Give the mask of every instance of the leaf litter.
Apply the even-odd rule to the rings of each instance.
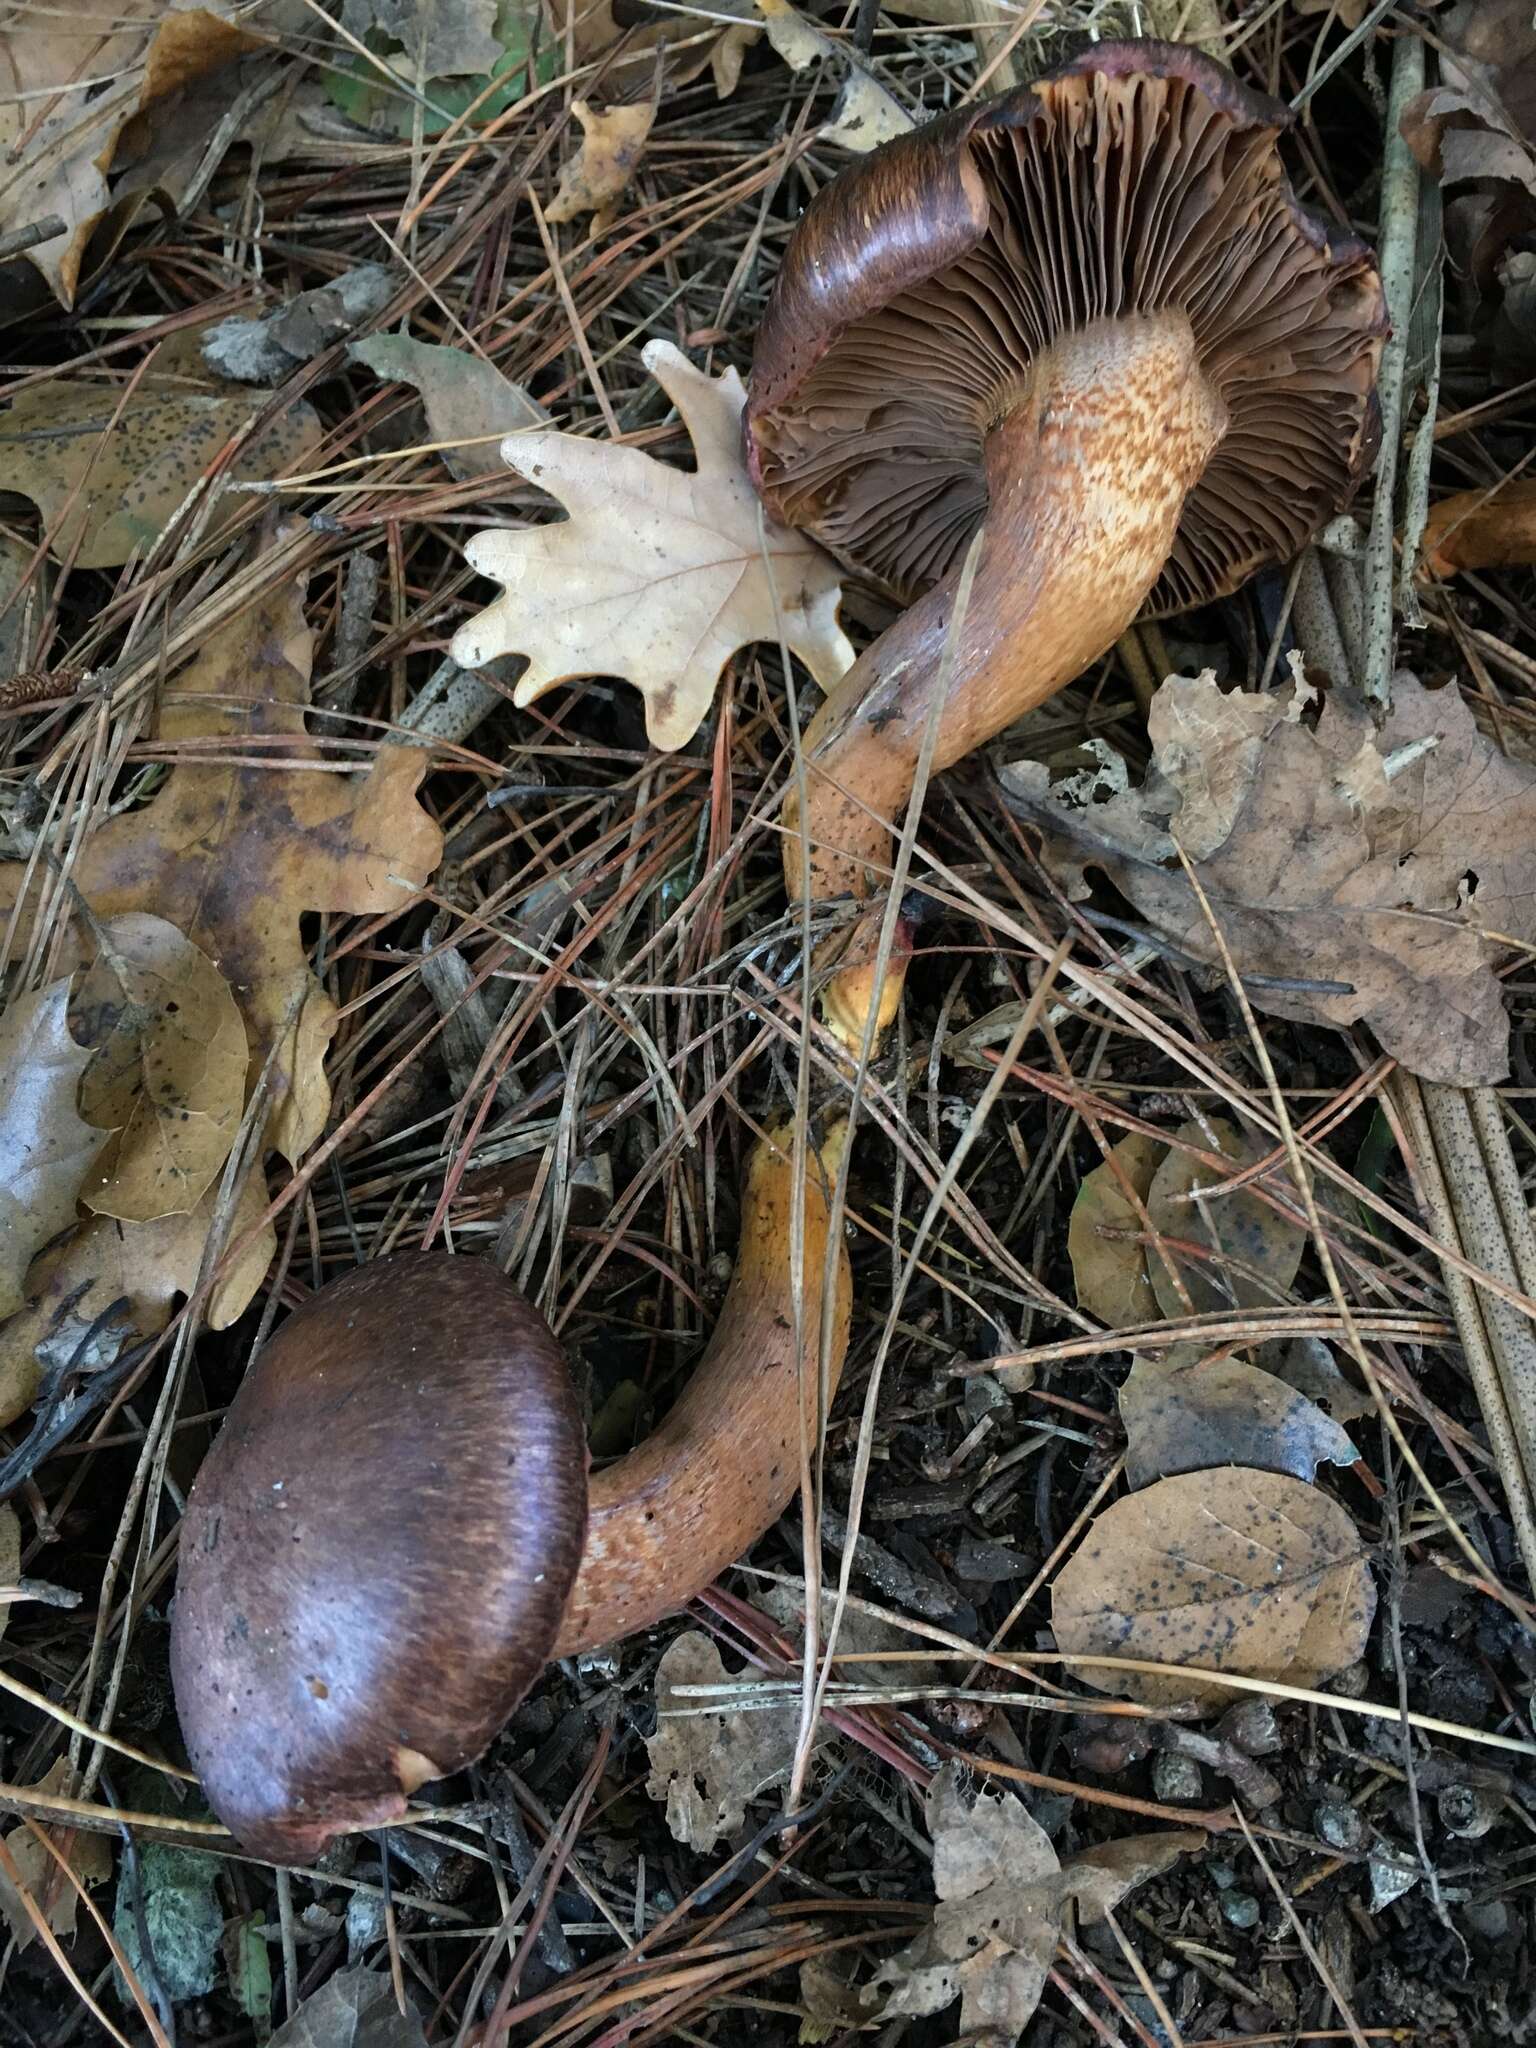
[[[93,1054],[72,1037],[69,1027],[70,980],[66,976],[41,989],[12,998],[0,1020],[0,1317],[12,1314],[23,1302],[26,1271],[37,1252],[75,1220],[76,1206],[85,1178],[110,1135],[80,1114],[78,1089]]]
[[[1495,966],[1508,947],[1536,944],[1536,770],[1505,755],[1480,734],[1458,690],[1429,691],[1409,674],[1395,677],[1392,710],[1379,729],[1363,703],[1347,691],[1331,692],[1312,731],[1299,717],[1303,699],[1223,693],[1208,673],[1164,682],[1148,714],[1153,763],[1143,787],[1086,807],[1061,801],[1038,763],[1021,763],[1003,772],[1010,800],[1045,832],[1045,859],[1076,901],[1087,899],[1089,867],[1107,877],[1150,923],[1195,961],[1220,966],[1207,915],[1177,859],[1181,844],[1255,1006],[1277,1016],[1337,1028],[1364,1020],[1389,1052],[1422,1078],[1466,1086],[1499,1080],[1508,1072],[1508,1025]]]

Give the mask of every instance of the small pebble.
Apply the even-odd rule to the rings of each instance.
[[[1251,1894],[1238,1891],[1229,1891],[1222,1897],[1220,1908],[1223,1918],[1233,1927],[1243,1931],[1257,1926],[1261,1916],[1260,1902]]]
[[[1236,1880],[1235,1868],[1230,1864],[1216,1859],[1206,1865],[1206,1875],[1217,1888],[1224,1891],[1230,1889]]]
[[[1357,1850],[1363,1842],[1365,1831],[1361,1817],[1355,1807],[1347,1802],[1328,1801],[1318,1805],[1314,1812],[1314,1826],[1320,1838],[1334,1848],[1346,1852]]]
[[[1500,1797],[1487,1789],[1468,1785],[1452,1785],[1444,1788],[1438,1796],[1437,1807],[1440,1820],[1449,1833],[1463,1839],[1476,1840],[1487,1834],[1499,1818],[1503,1803]]]
[[[1217,1728],[1218,1735],[1249,1756],[1256,1757],[1277,1753],[1284,1745],[1272,1703],[1265,1699],[1252,1696],[1232,1708],[1222,1719]]]
[[[1155,1799],[1164,1804],[1179,1804],[1198,1803],[1203,1798],[1203,1784],[1200,1766],[1194,1759],[1160,1750],[1153,1760],[1152,1779]]]

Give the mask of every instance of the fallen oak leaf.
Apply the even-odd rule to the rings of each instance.
[[[718,1713],[697,1710],[707,1703],[675,1693],[680,1685],[718,1685],[729,1681],[718,1649],[711,1638],[692,1630],[675,1639],[663,1656],[656,1673],[657,1730],[646,1742],[650,1771],[646,1788],[650,1798],[665,1805],[668,1827],[675,1840],[707,1853],[721,1835],[731,1835],[744,1823],[747,1802],[788,1774],[793,1761],[799,1713],[797,1702],[749,1712],[726,1706]]]
[[[42,989],[14,997],[0,1018],[0,1318],[22,1306],[25,1275],[36,1252],[75,1220],[77,1199],[85,1177],[110,1134],[84,1120],[77,1107],[79,1085],[92,1054],[71,1037],[68,1021],[70,979],[66,975]]]
[[[5,484],[38,505],[54,556],[83,568],[115,568],[160,539],[198,481],[251,422],[262,401],[246,394],[217,395],[169,389],[147,378],[125,402],[117,389],[52,380],[23,389],[0,419],[0,448],[6,452]],[[301,464],[320,443],[321,425],[312,407],[298,401],[241,444],[223,474],[228,481],[268,481]],[[244,510],[245,499],[230,493],[210,515],[214,532]]]
[[[25,1304],[0,1327],[0,1429],[17,1420],[36,1399],[46,1371],[70,1365],[83,1374],[105,1371],[131,1343],[156,1335],[168,1324],[173,1298],[190,1294],[196,1284],[218,1196],[215,1185],[190,1212],[137,1224],[98,1214],[85,1220],[66,1244],[41,1253],[27,1272]],[[255,1230],[251,1244],[220,1272],[208,1298],[203,1320],[214,1331],[228,1327],[243,1313],[263,1281],[277,1246],[272,1223],[257,1228],[270,1200],[263,1175],[254,1170],[246,1181],[228,1229],[231,1247]]]
[[[295,1162],[323,1131],[331,1100],[322,1059],[336,1024],[336,1007],[308,965],[300,923],[305,913],[390,914],[406,910],[441,857],[442,834],[414,797],[430,759],[420,748],[382,745],[365,774],[327,773],[305,727],[313,636],[304,621],[300,585],[286,582],[258,597],[250,611],[215,632],[195,659],[162,687],[157,737],[168,744],[224,738],[234,759],[218,760],[194,749],[175,761],[149,804],[108,818],[92,831],[73,870],[73,880],[99,921],[151,906],[208,955],[229,983],[246,1024],[252,1082],[277,1044],[269,1141]],[[22,863],[0,863],[0,911],[16,903],[26,872]],[[37,909],[35,894],[20,915],[23,935]]]
[[[655,100],[599,110],[583,99],[576,99],[571,108],[584,133],[576,155],[563,167],[558,189],[545,214],[550,223],[568,223],[586,212],[596,216],[590,227],[593,238],[605,232],[613,220],[617,203],[637,170],[657,112]]]
[[[162,0],[121,0],[99,15],[56,8],[44,22],[28,18],[24,10],[19,24],[0,30],[0,74],[6,82],[0,112],[0,236],[54,216],[64,228],[26,251],[23,259],[40,273],[62,306],[72,307],[89,236],[113,199],[108,182],[120,136],[129,122],[173,93],[268,41],[244,20],[216,1],[191,7],[165,6]]]
[[[1162,1708],[1190,1702],[1209,1709],[1239,1695],[1204,1673],[1215,1671],[1311,1687],[1357,1660],[1365,1649],[1376,1597],[1358,1534],[1348,1514],[1320,1490],[1286,1475],[1229,1467],[1166,1478],[1119,1500],[1095,1519],[1052,1585],[1052,1628],[1062,1653],[1200,1667],[1187,1678],[1089,1663],[1073,1667],[1094,1689]]]
[[[75,1035],[93,1053],[80,1085],[80,1106],[90,1121],[113,1132],[94,1163],[81,1199],[95,1212],[139,1223],[193,1209],[227,1159],[242,1114],[248,1055],[245,1026],[228,984],[209,958],[166,919],[131,911],[97,925],[98,951],[70,997],[70,1022]]]
[[[502,655],[525,655],[529,664],[513,695],[524,708],[558,684],[589,675],[621,674],[643,693],[650,744],[668,752],[689,743],[709,709],[723,666],[743,644],[782,639],[826,689],[850,666],[854,651],[837,624],[840,570],[813,542],[763,516],[742,461],[739,424],[746,393],[735,370],[710,380],[669,344],[652,341],[643,352],[647,367],[675,404],[694,444],[698,467],[693,476],[674,470],[641,452],[555,431],[523,434],[504,444],[504,459],[567,506],[567,520],[527,531],[490,531],[474,537],[465,552],[472,567],[504,584],[506,594],[457,630],[450,651],[459,666],[473,670]]]
[[[1201,811],[1224,836],[1191,862],[1252,1003],[1274,1015],[1340,1028],[1365,1021],[1388,1052],[1421,1077],[1462,1085],[1496,1082],[1507,1072],[1508,1025],[1494,964],[1502,945],[1536,943],[1536,772],[1484,740],[1455,687],[1431,692],[1402,672],[1380,729],[1360,699],[1344,689],[1331,692],[1313,733],[1284,699],[1224,697],[1212,678],[1169,678],[1156,693],[1148,719],[1154,758],[1143,788],[1080,806],[1061,801],[1040,764],[1020,763],[1001,771],[1008,803],[1045,833],[1044,859],[1077,899],[1089,893],[1085,868],[1101,870],[1148,921],[1194,960],[1221,967],[1208,917],[1177,860],[1185,789],[1209,788],[1216,758],[1243,749],[1251,762],[1221,811]],[[1270,705],[1267,728],[1255,747],[1253,705]]]

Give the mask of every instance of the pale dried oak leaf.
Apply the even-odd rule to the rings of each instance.
[[[82,1181],[110,1134],[84,1120],[78,1109],[79,1083],[92,1054],[72,1038],[68,1023],[70,979],[64,976],[43,989],[12,998],[0,1019],[0,1318],[22,1306],[27,1268],[40,1248],[74,1221]]]
[[[331,773],[305,730],[313,638],[304,621],[300,587],[289,580],[259,595],[245,612],[212,634],[197,657],[162,688],[155,735],[164,743],[186,745],[149,805],[109,817],[93,830],[74,869],[74,880],[99,920],[149,907],[178,926],[214,963],[230,984],[246,1025],[253,1080],[277,1042],[269,1141],[295,1162],[323,1131],[331,1100],[322,1062],[338,1018],[334,1002],[309,968],[301,922],[308,912],[394,915],[407,909],[441,857],[442,834],[414,797],[430,757],[415,747],[382,745],[365,773]],[[9,911],[24,883],[22,863],[0,863],[0,912]],[[24,935],[37,904],[30,895],[21,920]],[[195,743],[223,741],[217,753]]]
[[[71,1028],[93,1055],[80,1084],[80,1107],[92,1122],[114,1133],[93,1166],[81,1196],[88,1209],[128,1221],[147,1222],[194,1208],[226,1160],[242,1115],[248,1055],[245,1027],[231,990],[214,963],[170,922],[145,912],[128,912],[100,924],[98,950],[70,999]]]
[[[1230,1467],[1170,1477],[1118,1501],[1095,1519],[1053,1586],[1052,1627],[1065,1654],[1148,1661],[1310,1686],[1355,1661],[1364,1652],[1376,1599],[1358,1532],[1347,1513],[1323,1492],[1286,1475]],[[1212,1678],[1143,1672],[1089,1664],[1075,1669],[1094,1688],[1160,1708],[1191,1701],[1210,1708],[1240,1695]]]
[[[1379,728],[1362,702],[1347,690],[1332,691],[1313,732],[1298,716],[1298,700],[1223,695],[1211,677],[1168,679],[1156,693],[1148,719],[1154,760],[1143,786],[1100,802],[1064,802],[1038,763],[1019,763],[1002,771],[1010,805],[1044,830],[1044,857],[1075,897],[1087,894],[1086,868],[1100,870],[1154,927],[1201,963],[1220,964],[1208,919],[1178,861],[1174,838],[1183,843],[1252,1002],[1264,1011],[1312,1025],[1368,1024],[1385,1049],[1422,1077],[1464,1086],[1498,1081],[1508,1070],[1508,1025],[1494,964],[1505,947],[1536,944],[1536,772],[1484,739],[1454,686],[1432,692],[1402,672],[1394,679],[1392,709]],[[1195,815],[1194,848],[1185,835],[1185,801]]]
[[[840,589],[838,566],[806,537],[767,520],[746,473],[739,443],[745,390],[735,369],[710,380],[671,345],[653,341],[644,351],[645,364],[675,404],[695,447],[698,470],[686,474],[635,450],[556,431],[518,435],[502,451],[510,465],[566,505],[568,520],[526,531],[490,531],[473,538],[465,552],[473,568],[505,585],[505,595],[458,629],[450,651],[462,668],[477,668],[504,654],[528,657],[514,700],[525,707],[559,684],[582,676],[621,675],[643,693],[650,744],[671,751],[688,744],[710,707],[724,664],[749,642],[783,640],[826,689],[850,666],[854,652],[837,624]]]
[[[219,1193],[215,1185],[190,1212],[135,1224],[99,1214],[86,1219],[67,1243],[41,1253],[27,1272],[25,1305],[0,1326],[0,1429],[11,1424],[33,1403],[46,1367],[72,1363],[81,1372],[99,1371],[112,1363],[127,1344],[156,1334],[168,1324],[173,1297],[193,1292]],[[277,1244],[273,1224],[260,1222],[270,1200],[263,1176],[254,1170],[245,1184],[229,1228],[228,1251],[207,1300],[203,1321],[215,1331],[230,1326],[249,1305],[268,1269]],[[115,1303],[119,1314],[105,1318]]]

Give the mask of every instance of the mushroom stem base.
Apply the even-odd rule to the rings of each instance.
[[[942,707],[933,702],[951,632],[956,571],[923,596],[858,661],[827,699],[806,732],[807,802],[803,823],[794,801],[785,809],[784,876],[792,899],[802,888],[801,833],[808,839],[811,898],[874,896],[891,875],[893,826],[910,796],[928,721],[937,716],[933,772],[941,772],[1060,689],[1111,647],[1141,607],[1171,552],[1183,503],[1227,429],[1227,408],[1202,373],[1188,319],[1173,311],[1097,323],[1063,338],[1037,359],[1029,386],[986,440],[989,511],[967,612],[955,635],[949,687]],[[837,1002],[839,1036],[848,1038],[847,1002]],[[868,996],[890,1009],[889,990]]]

